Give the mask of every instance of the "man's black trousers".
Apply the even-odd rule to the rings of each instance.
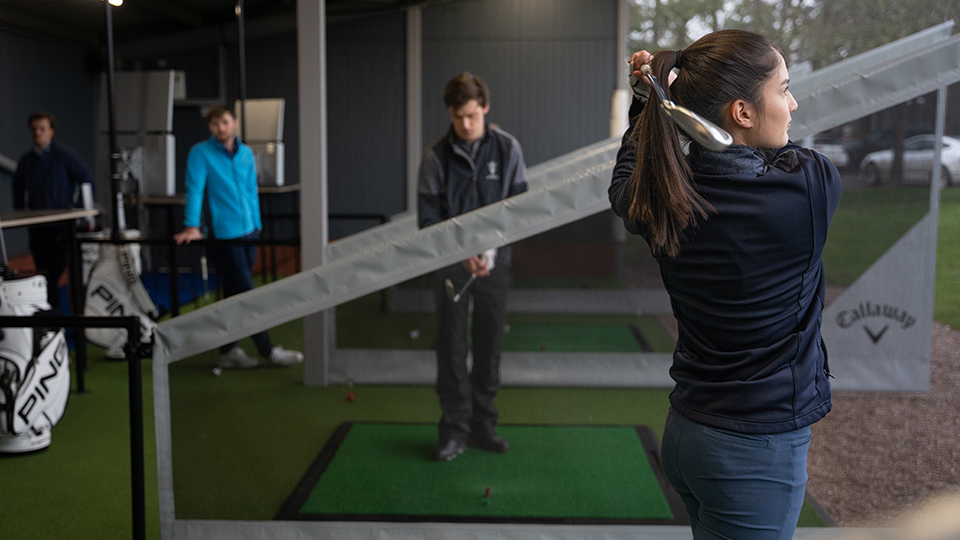
[[[43,274],[47,280],[48,300],[54,314],[60,314],[59,280],[69,262],[71,249],[72,222],[31,227],[28,231],[29,248],[33,257],[38,274]]]
[[[258,249],[257,245],[247,244],[228,244],[212,243],[207,246],[207,252],[216,268],[224,290],[224,296],[228,297],[254,289],[252,270],[256,260]],[[272,348],[272,344],[268,332],[264,331],[255,334],[251,337],[258,351],[264,358],[269,357]],[[257,240],[260,236],[259,230],[239,238],[243,240]],[[221,354],[227,354],[237,343],[231,342],[220,347]]]
[[[459,263],[436,272],[435,289],[438,330],[437,351],[438,365],[437,390],[443,415],[439,427],[440,441],[451,439],[466,441],[471,432],[484,436],[492,434],[499,415],[493,401],[500,384],[500,364],[506,296],[510,281],[510,262],[501,265],[498,258],[497,264],[489,276],[476,278],[459,302],[452,302],[445,291],[445,280],[450,279],[454,286],[454,293],[459,292],[470,278],[470,273]],[[469,373],[467,367],[469,306],[471,297],[473,306],[472,341],[473,365]]]

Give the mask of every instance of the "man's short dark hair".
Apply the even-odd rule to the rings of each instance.
[[[489,100],[489,91],[486,84],[483,79],[468,72],[464,72],[451,80],[447,83],[444,96],[445,102],[448,108],[456,109],[460,108],[471,100],[476,100],[480,107],[487,107]]]
[[[229,114],[234,119],[236,119],[236,115],[232,107],[225,105],[213,105],[209,110],[206,116],[208,123],[221,118],[225,114]]]
[[[47,119],[51,128],[56,132],[56,122],[54,117],[51,113],[42,110],[38,110],[33,112],[29,114],[27,121],[28,127],[32,127],[34,121],[42,119]]]

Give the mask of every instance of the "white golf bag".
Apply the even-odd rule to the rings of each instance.
[[[51,441],[51,429],[61,419],[66,407],[70,390],[69,356],[63,329],[1,328],[0,337],[0,453],[23,453],[48,447]],[[0,279],[0,315],[29,317],[38,311],[51,309],[47,299],[46,279],[41,275],[25,279],[9,280]]]
[[[118,246],[111,244],[103,244],[100,249],[100,258],[91,271],[87,287],[84,314],[100,316],[138,316],[141,324],[141,343],[151,343],[153,330],[156,326],[155,321],[158,316],[158,310],[140,280],[139,247],[135,244],[126,244]],[[123,347],[127,341],[127,330],[118,328],[89,328],[84,331],[87,338],[91,343],[106,349],[106,358],[121,359],[125,358]]]

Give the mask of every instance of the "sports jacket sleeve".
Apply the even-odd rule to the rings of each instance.
[[[199,146],[194,146],[188,156],[185,178],[185,190],[184,227],[199,227],[201,211],[207,178],[206,164]]]
[[[630,179],[636,166],[636,151],[631,136],[645,102],[639,98],[635,98],[631,105],[629,113],[629,126],[623,136],[621,147],[618,152],[613,172],[611,185],[608,190],[608,195],[613,210],[623,221],[626,229],[633,234],[643,234],[644,231],[640,229],[639,224],[629,219],[629,209],[631,200]]]
[[[431,147],[424,153],[418,173],[418,224],[420,229],[439,222],[447,218],[443,202],[444,193],[443,187],[443,170],[438,158]]]
[[[518,141],[512,137],[511,151],[506,166],[505,177],[509,183],[507,197],[526,192],[528,188],[527,181],[526,169],[521,147]]]

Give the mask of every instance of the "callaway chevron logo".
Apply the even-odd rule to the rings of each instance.
[[[891,324],[896,324],[905,330],[913,326],[917,320],[904,309],[893,305],[868,302],[862,302],[852,309],[842,310],[837,313],[836,322],[839,327],[846,329],[857,325],[861,326],[873,344],[877,344],[886,333]]]

